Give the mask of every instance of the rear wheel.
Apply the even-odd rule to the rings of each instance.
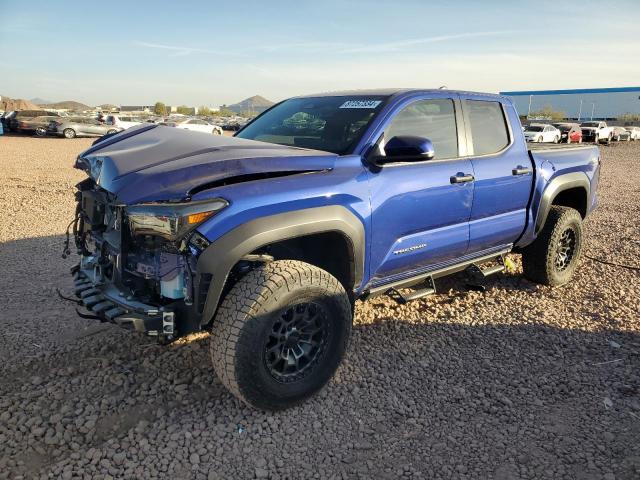
[[[37,127],[35,131],[36,135],[37,136],[41,137],[46,136],[47,131],[45,127]]]
[[[544,227],[534,242],[523,249],[522,259],[524,276],[530,280],[544,285],[555,286],[567,283],[573,275],[578,263],[582,247],[582,219],[578,211],[568,207],[552,206],[550,210]]]
[[[298,404],[310,397],[324,386],[336,370],[345,352],[350,334],[352,319],[351,303],[342,285],[329,273],[304,262],[284,260],[271,262],[252,271],[236,283],[223,301],[213,322],[210,349],[213,366],[218,378],[237,398],[254,407],[265,410],[279,410]]]
[[[566,143],[569,144],[573,143],[572,142],[571,139],[569,135],[567,135],[567,139]]]
[[[76,137],[76,131],[70,128],[66,128],[68,129],[64,129],[63,133],[64,137],[68,139],[72,139]]]
[[[553,142],[553,143],[558,144],[559,142],[559,137],[557,136],[555,136]]]

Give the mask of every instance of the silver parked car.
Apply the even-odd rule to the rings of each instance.
[[[50,135],[62,136],[69,139],[82,136],[102,136],[106,134],[113,134],[122,131],[123,129],[113,125],[109,125],[98,121],[97,119],[85,117],[78,117],[74,118],[62,119],[50,122],[46,132]]]

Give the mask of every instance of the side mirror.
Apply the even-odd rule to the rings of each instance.
[[[384,149],[385,155],[376,156],[374,159],[377,164],[382,164],[398,162],[413,162],[424,161],[433,159],[435,154],[432,142],[426,138],[415,136],[394,136],[385,145]]]

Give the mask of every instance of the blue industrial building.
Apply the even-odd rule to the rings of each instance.
[[[621,88],[606,88],[558,90],[519,91],[499,92],[512,100],[520,116],[527,116],[532,112],[539,111],[546,107],[550,107],[554,110],[565,112],[567,118],[580,120],[601,119],[614,119],[625,113],[640,115],[640,87],[623,87]]]

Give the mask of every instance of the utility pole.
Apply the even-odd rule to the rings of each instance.
[[[592,107],[591,120],[593,120],[594,113],[595,107],[595,103],[592,103]]]
[[[581,117],[582,109],[583,99],[581,99],[580,102],[579,113],[578,117],[578,121],[582,120],[581,119]]]
[[[528,110],[527,119],[530,115],[532,99],[532,95],[529,95],[529,101]]]

